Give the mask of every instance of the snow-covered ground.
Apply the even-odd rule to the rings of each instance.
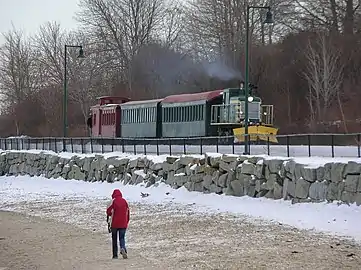
[[[140,204],[146,204],[150,206],[162,205],[167,211],[175,211],[181,214],[186,210],[200,215],[217,214],[229,214],[242,217],[246,216],[249,221],[259,223],[261,221],[276,222],[302,229],[312,230],[338,236],[349,237],[361,242],[361,209],[355,205],[350,206],[324,203],[308,203],[292,205],[290,201],[274,200],[264,198],[234,197],[212,194],[204,194],[196,192],[189,192],[184,188],[175,190],[163,184],[156,187],[145,188],[142,184],[135,186],[118,183],[102,183],[98,182],[92,183],[82,181],[55,179],[48,179],[41,177],[30,177],[26,176],[8,177],[2,176],[0,180],[0,209],[10,210],[22,212],[26,210],[27,204],[36,203],[42,203],[50,206],[64,200],[72,200],[79,205],[83,205],[90,216],[93,207],[104,208],[114,188],[118,188],[122,191],[124,196],[130,203]],[[84,218],[77,215],[69,215],[70,208],[64,208],[62,216],[66,216],[68,222],[75,223],[84,222]],[[140,197],[141,192],[151,194],[144,198]],[[88,208],[91,202],[92,207]]]

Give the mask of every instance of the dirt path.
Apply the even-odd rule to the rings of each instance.
[[[157,266],[140,255],[133,252],[128,260],[119,259],[115,260],[111,259],[111,253],[110,246],[104,239],[104,235],[97,232],[93,232],[77,228],[68,224],[57,223],[41,219],[37,217],[27,217],[23,215],[9,212],[0,212],[0,270],[43,270],[74,269],[94,270],[121,269],[163,269],[160,265]]]
[[[133,210],[132,220],[127,239],[130,260],[114,260],[110,259],[111,254],[109,236],[105,230],[102,203],[95,201],[87,206],[93,205],[86,216],[83,209],[70,200],[56,205],[45,203],[30,203],[19,205],[22,210],[34,214],[42,213],[43,217],[56,219],[64,222],[49,221],[38,217],[30,217],[8,212],[0,212],[0,264],[0,270],[6,266],[5,270],[77,269],[91,270],[124,269],[263,269],[305,269],[361,269],[361,247],[347,240],[342,240],[319,234],[315,234],[286,227],[281,224],[275,225],[249,223],[245,218],[228,215],[199,215],[192,213],[191,208],[168,209],[170,207],[139,204],[130,206]],[[65,212],[69,216],[68,208],[73,210],[71,216],[80,217],[79,220],[66,220]],[[77,226],[89,228],[87,230],[81,229]]]

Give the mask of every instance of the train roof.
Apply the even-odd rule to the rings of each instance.
[[[145,104],[156,103],[160,102],[164,99],[153,99],[151,100],[145,100],[131,101],[124,103],[119,106],[123,107],[137,105]]]
[[[186,94],[172,95],[167,97],[163,99],[162,103],[179,103],[197,101],[210,101],[223,94],[223,90],[214,90],[216,91],[211,91],[198,93],[190,94]]]

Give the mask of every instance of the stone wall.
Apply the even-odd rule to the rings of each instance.
[[[173,157],[167,157],[163,163],[155,163],[145,157],[136,159],[112,157],[106,159],[100,155],[93,157],[84,157],[74,156],[68,159],[45,153],[36,154],[25,152],[2,152],[0,156],[0,175],[17,175],[44,176],[48,178],[59,178],[89,181],[101,181],[112,182],[119,181],[125,184],[133,184],[146,183],[147,187],[163,181],[174,188],[179,188],[183,186],[190,191],[196,191],[206,193],[214,193],[235,196],[266,197],[266,198],[292,200],[293,203],[306,202],[338,201],[349,204],[361,205],[361,183],[360,178],[361,164],[350,162],[346,164],[338,163],[328,163],[318,168],[308,168],[301,164],[297,164],[291,159],[287,160],[265,159],[258,157],[248,157],[232,155],[227,155],[196,157],[191,156]]]

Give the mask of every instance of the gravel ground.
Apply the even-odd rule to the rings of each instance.
[[[9,205],[0,204],[0,208],[27,214],[38,217],[30,218],[17,214],[0,212],[0,237],[6,237],[0,243],[0,258],[0,262],[6,262],[4,266],[12,270],[25,269],[182,269],[318,269],[360,269],[361,261],[361,246],[350,240],[295,229],[278,223],[272,224],[260,221],[252,222],[246,217],[227,214],[200,214],[193,211],[192,205],[184,206],[173,204],[163,205],[131,204],[131,221],[126,240],[128,246],[129,260],[120,259],[116,262],[110,259],[111,254],[110,235],[106,232],[105,211],[107,200],[81,198],[77,197],[51,201],[35,201]]]

